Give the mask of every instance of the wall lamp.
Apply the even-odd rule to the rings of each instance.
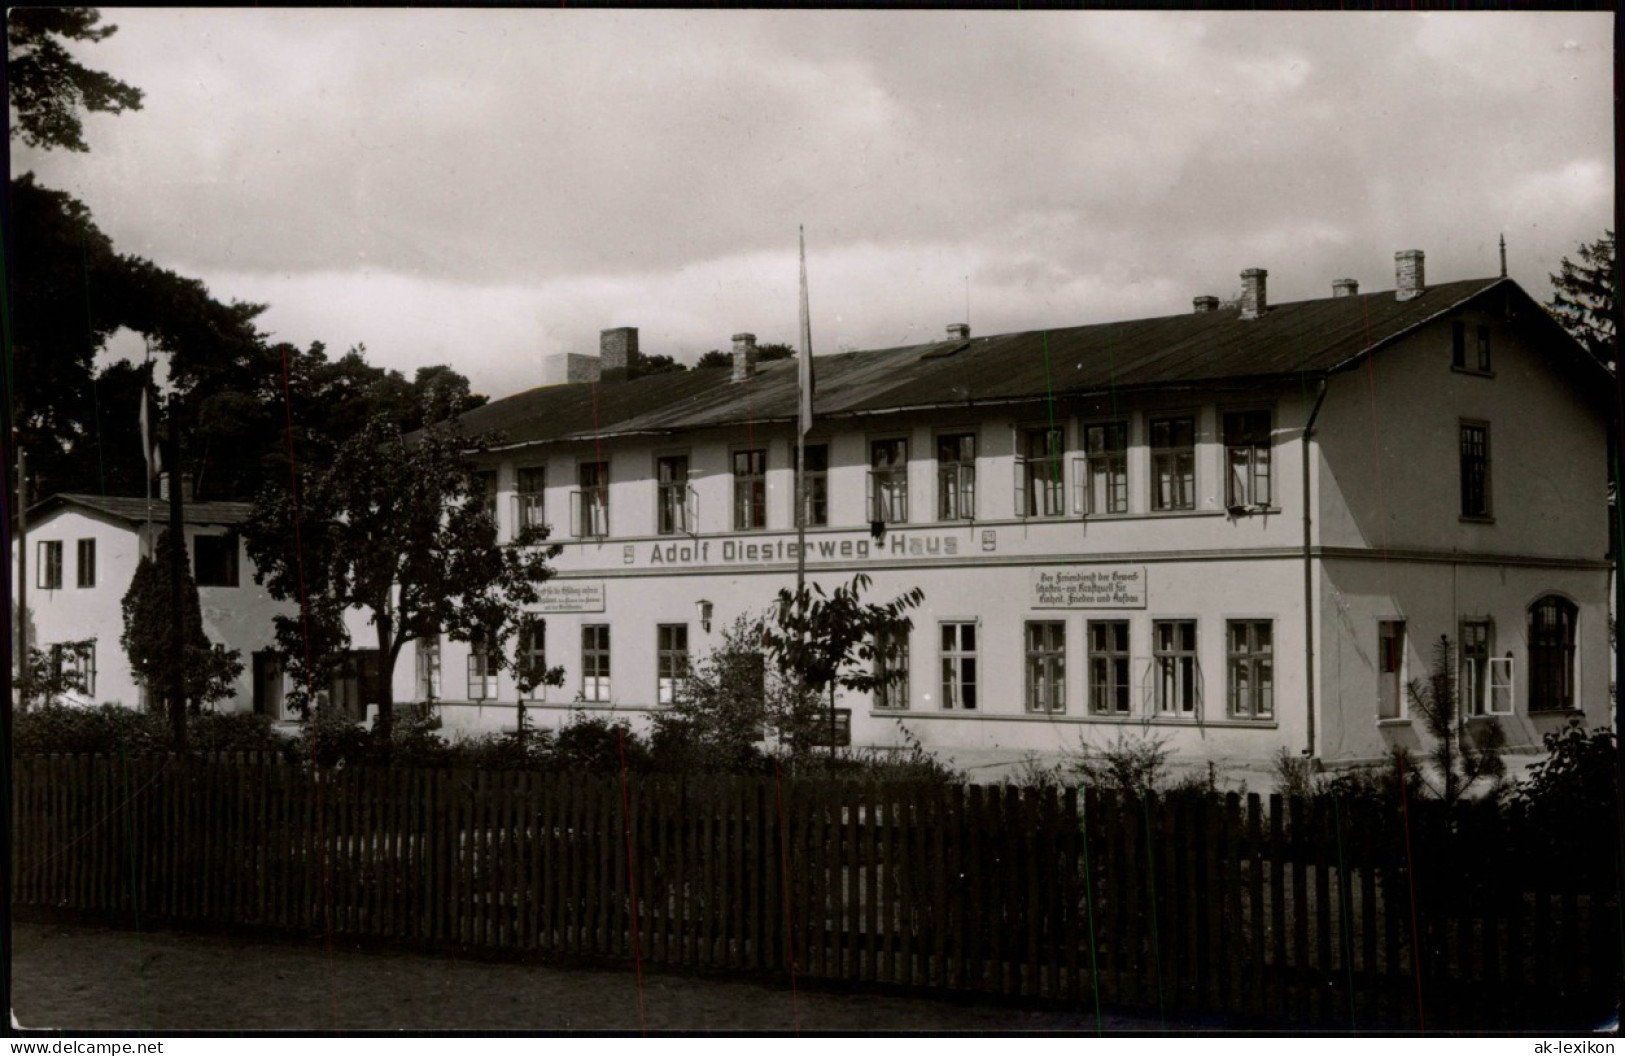
[[[710,633],[712,627],[713,609],[713,604],[710,600],[701,599],[696,602],[699,618],[704,632]]]

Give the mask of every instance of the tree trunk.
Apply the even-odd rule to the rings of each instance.
[[[393,682],[392,675],[395,657],[394,646],[393,617],[387,606],[378,610],[376,623],[378,630],[378,648],[376,669],[374,675],[376,701],[379,710],[374,732],[379,742],[387,748],[392,741],[393,715]]]

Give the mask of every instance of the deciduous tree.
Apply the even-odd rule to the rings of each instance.
[[[452,423],[441,423],[408,436],[385,416],[375,416],[324,465],[301,465],[297,496],[287,485],[267,484],[244,530],[256,577],[276,599],[303,605],[300,614],[275,619],[278,642],[296,682],[291,704],[307,709],[309,688],[326,680],[349,643],[345,612],[360,609],[376,630],[379,734],[387,744],[393,713],[392,674],[405,644],[441,632],[456,640],[480,644],[499,671],[512,666],[513,646],[542,583],[553,574],[547,564],[562,548],[546,545],[544,527],[525,527],[511,546],[498,543],[497,526],[469,462],[495,438],[466,439]]]

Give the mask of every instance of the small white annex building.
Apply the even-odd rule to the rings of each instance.
[[[144,690],[134,678],[120,642],[123,631],[122,604],[142,555],[167,525],[167,500],[61,493],[35,504],[27,514],[29,643],[81,672],[87,692],[69,698],[84,704],[114,703],[131,708],[144,705]],[[241,650],[244,668],[234,699],[220,703],[219,710],[250,710],[269,692],[270,712],[280,719],[281,669],[267,651],[273,641],[272,615],[284,610],[256,585],[237,529],[252,508],[245,502],[189,501],[184,504],[184,530],[192,573],[197,583],[204,631],[212,642]],[[62,643],[89,640],[92,648],[82,657],[62,654]],[[11,576],[16,599],[17,540],[13,538]]]

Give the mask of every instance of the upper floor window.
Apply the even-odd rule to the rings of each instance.
[[[1272,505],[1271,446],[1271,412],[1266,409],[1225,413],[1223,417],[1224,440],[1226,449],[1227,487],[1226,503],[1228,507],[1267,507]]]
[[[804,505],[805,526],[824,526],[829,523],[828,506],[828,446],[823,444],[805,446],[803,456],[805,478]]]
[[[1185,417],[1152,419],[1150,423],[1150,440],[1152,463],[1152,508],[1157,511],[1190,510],[1195,509],[1195,417]]]
[[[239,585],[238,540],[234,533],[223,535],[197,535],[193,539],[194,562],[194,577],[198,586],[221,587],[235,587]]]
[[[39,542],[37,549],[37,573],[36,586],[43,589],[61,589],[63,581],[63,543],[58,540]]]
[[[1486,373],[1491,372],[1491,351],[1490,328],[1487,324],[1476,324],[1471,335],[1472,344],[1470,349],[1468,323],[1459,320],[1452,323],[1452,365],[1458,369]]]
[[[1153,655],[1156,674],[1156,704],[1159,714],[1176,717],[1196,717],[1199,682],[1196,648],[1196,620],[1160,620],[1153,623],[1154,650]]]
[[[1553,594],[1538,600],[1529,610],[1528,631],[1529,711],[1563,710],[1575,707],[1574,671],[1577,607],[1566,599]]]
[[[869,521],[892,524],[908,522],[908,443],[906,439],[887,439],[871,441],[869,504]]]
[[[672,534],[696,530],[690,518],[689,458],[685,455],[671,455],[657,458],[657,530],[659,534]]]
[[[96,540],[92,538],[77,540],[77,586],[81,588],[93,588],[96,584]]]
[[[539,529],[546,526],[545,494],[546,484],[546,467],[521,467],[517,473],[515,503],[516,511],[515,524],[518,531]]]
[[[498,476],[497,471],[478,471],[473,474],[476,493],[481,497],[483,510],[494,522],[497,518]]]
[[[1030,621],[1025,626],[1026,703],[1028,711],[1047,712],[1064,712],[1066,703],[1065,660],[1065,621]]]
[[[1058,426],[1022,430],[1017,466],[1017,515],[1023,517],[1052,517],[1065,515],[1064,430]]]
[[[754,448],[732,451],[734,506],[734,530],[757,530],[766,526],[766,449]]]
[[[663,624],[657,626],[657,703],[668,704],[673,703],[680,688],[681,681],[687,677],[689,666],[688,639],[688,624]]]
[[[936,438],[938,471],[938,520],[972,520],[975,514],[976,458],[976,437],[973,432],[940,435]]]
[[[576,537],[602,537],[608,535],[610,505],[609,478],[609,465],[607,461],[580,462],[578,470],[579,489],[573,495],[576,506],[574,523]]]
[[[611,699],[610,666],[610,625],[599,624],[582,626],[582,699],[591,702],[607,702]]]
[[[1489,427],[1487,423],[1461,422],[1460,427],[1460,484],[1461,516],[1472,518],[1487,518],[1491,517]]]
[[[1129,715],[1131,698],[1129,636],[1129,622],[1125,620],[1089,621],[1089,706],[1093,713],[1111,715]]]
[[[1127,513],[1128,507],[1127,443],[1128,430],[1126,421],[1086,425],[1083,434],[1085,454],[1079,481],[1081,491],[1080,512],[1086,515]]]

